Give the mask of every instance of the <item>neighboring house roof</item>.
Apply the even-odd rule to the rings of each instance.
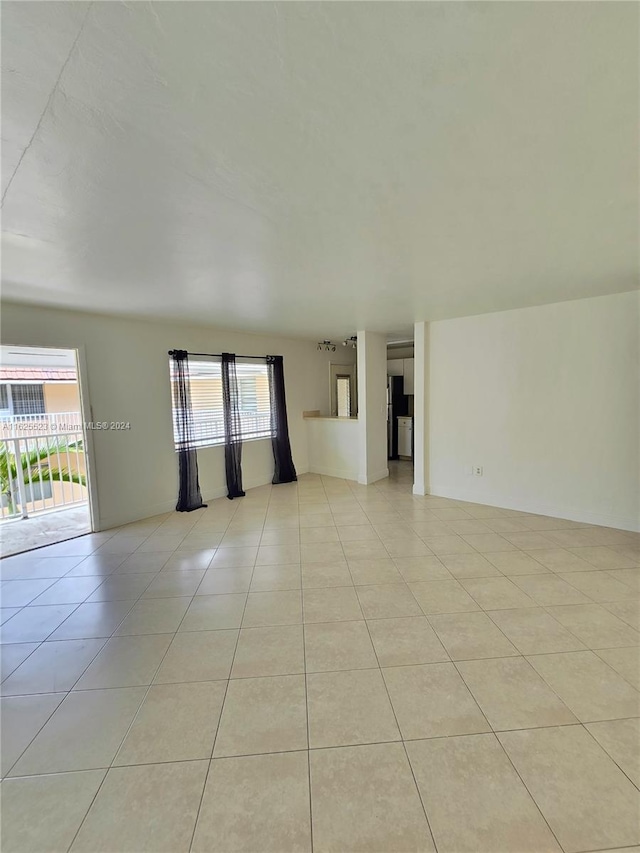
[[[38,381],[42,382],[57,381],[76,381],[77,377],[75,369],[57,368],[25,367],[0,367],[0,381]]]

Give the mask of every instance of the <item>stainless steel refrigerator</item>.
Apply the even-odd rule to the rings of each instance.
[[[404,393],[404,378],[401,376],[388,376],[387,393],[387,424],[388,446],[388,459],[398,459],[398,426],[397,417],[408,415],[409,399]]]

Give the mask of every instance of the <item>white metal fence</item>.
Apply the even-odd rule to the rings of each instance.
[[[38,513],[80,504],[87,502],[85,453],[81,425],[73,421],[61,420],[68,415],[79,418],[78,413],[62,413],[62,415],[46,415],[44,419],[55,418],[59,420],[29,421],[16,421],[15,417],[0,425],[10,427],[0,432],[0,521],[28,516]],[[53,422],[55,431],[42,431],[46,423],[50,430]],[[74,430],[62,430],[65,425],[79,427]],[[42,416],[22,416],[26,418],[39,418]],[[31,423],[33,428],[23,428]]]
[[[14,414],[0,414],[0,438],[27,438],[31,436],[72,432],[82,432],[82,424],[81,413],[76,412],[43,413],[18,415]]]

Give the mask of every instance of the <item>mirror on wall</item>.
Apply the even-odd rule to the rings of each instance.
[[[330,409],[332,417],[357,417],[357,410],[356,364],[330,364]]]

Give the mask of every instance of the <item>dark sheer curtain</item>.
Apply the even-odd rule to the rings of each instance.
[[[242,471],[241,467],[242,449],[242,431],[239,408],[239,396],[235,354],[222,353],[221,361],[225,439],[225,464],[228,494],[229,500],[246,495],[242,487]]]
[[[175,423],[175,433],[177,440],[179,467],[179,493],[176,511],[187,512],[206,506],[202,500],[198,477],[197,453],[194,444],[193,422],[190,391],[188,356],[187,351],[172,351],[173,367],[173,403]]]
[[[289,435],[284,382],[283,356],[267,356],[271,415],[272,440],[275,468],[272,484],[281,484],[296,481],[297,477],[292,458]]]

